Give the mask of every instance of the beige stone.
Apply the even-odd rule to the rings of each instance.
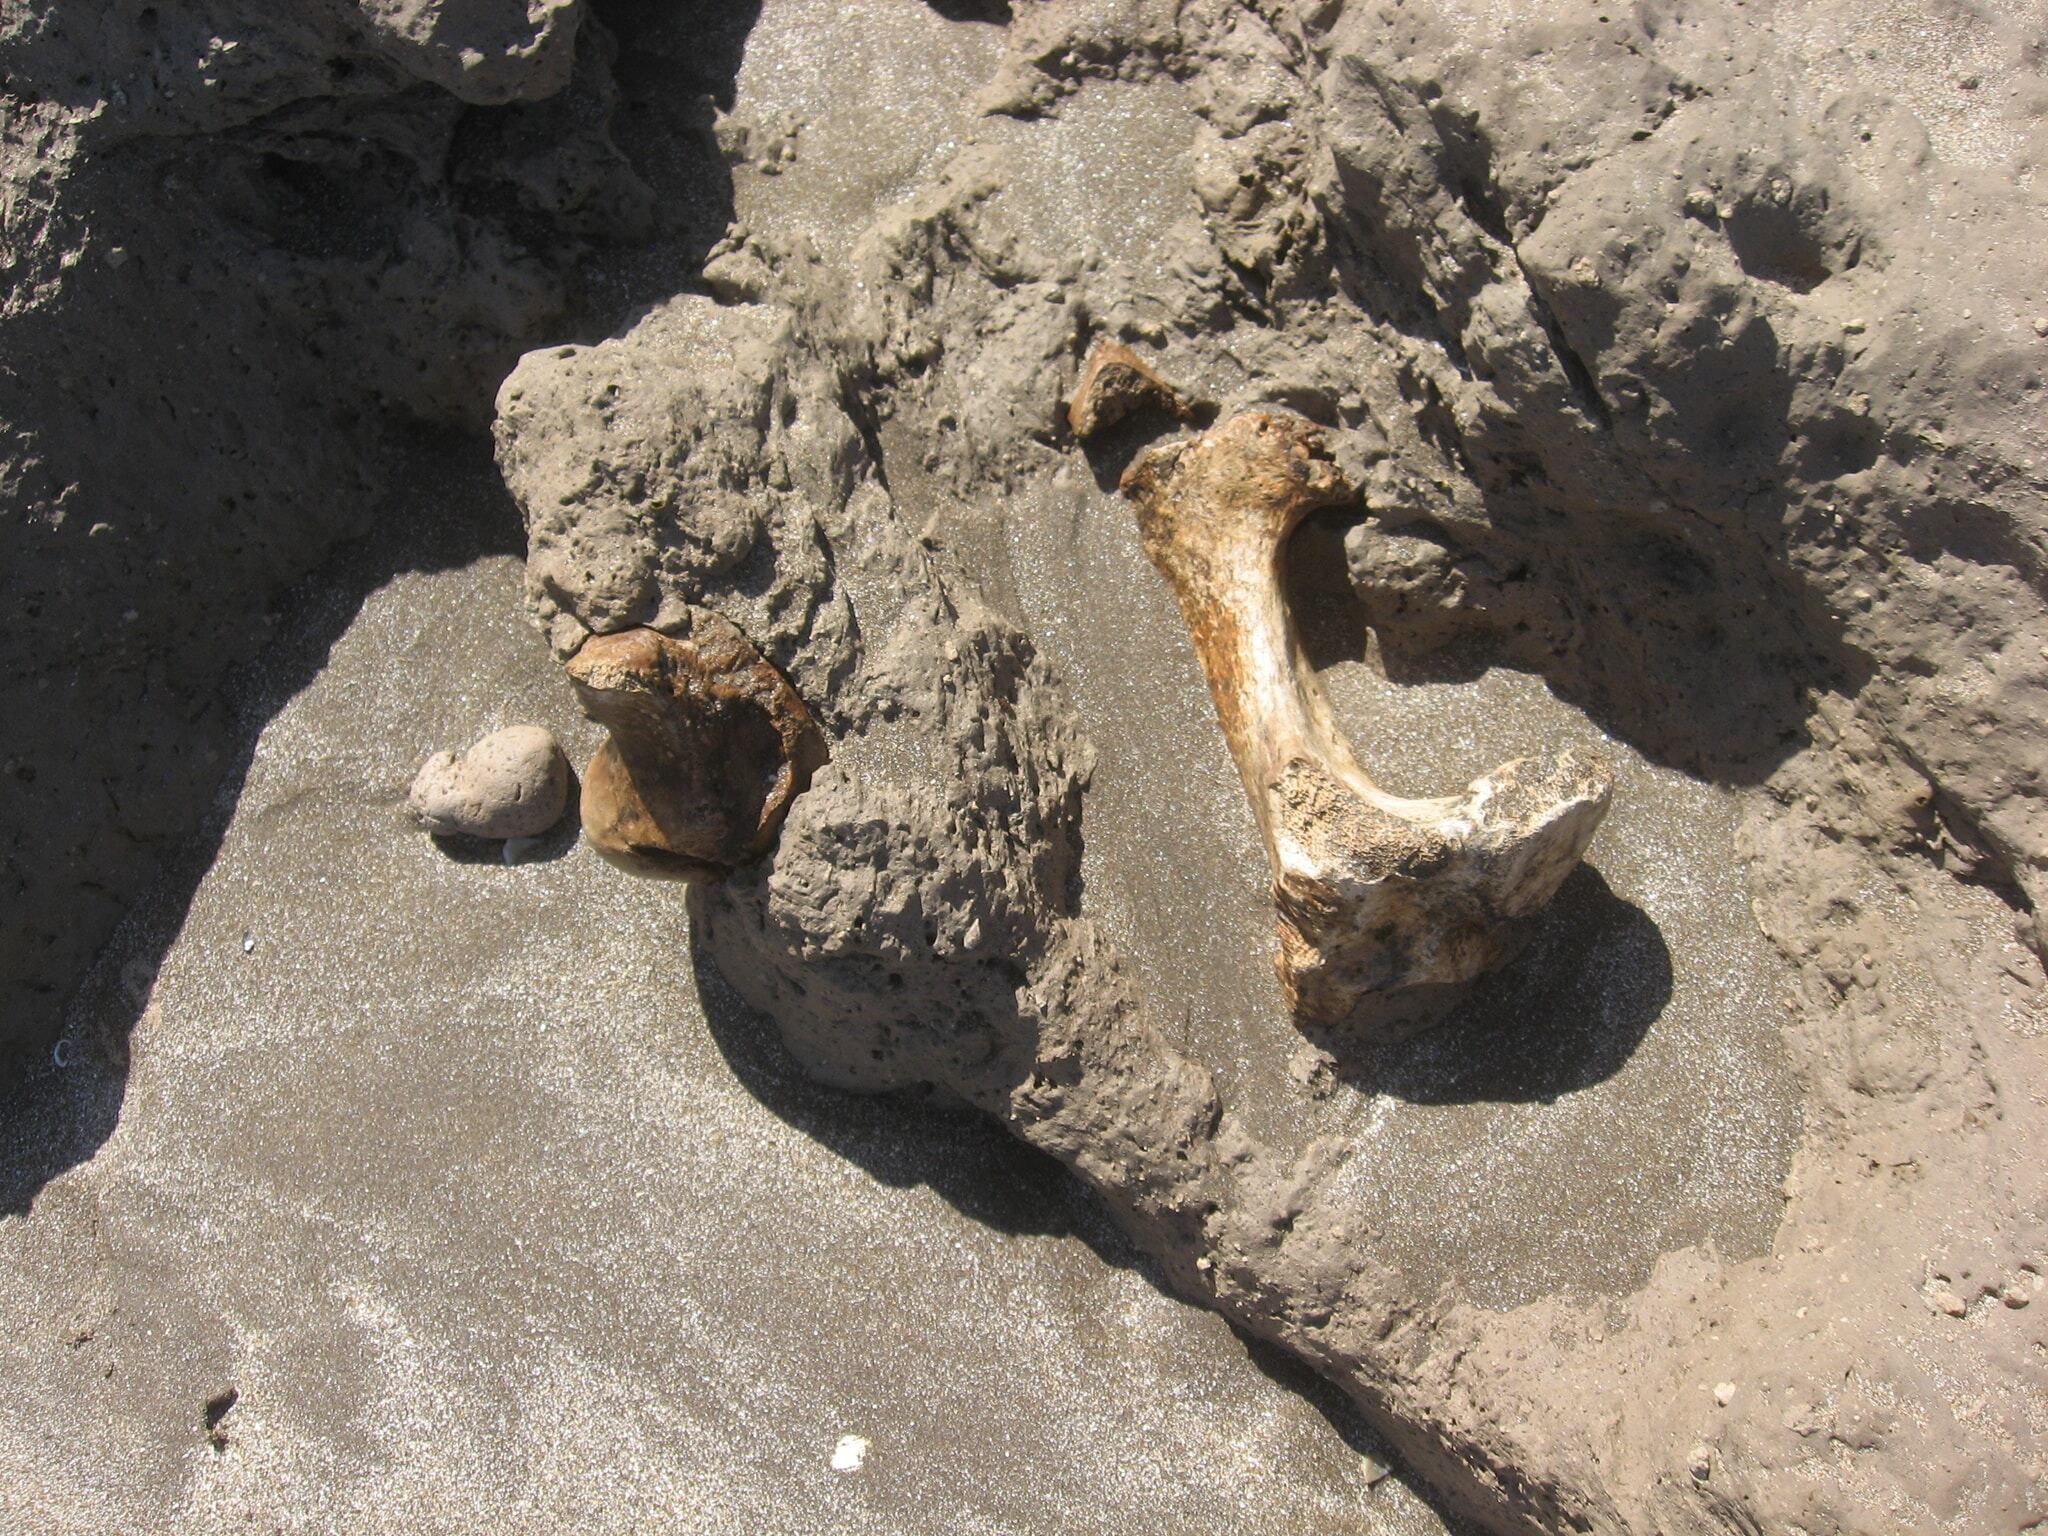
[[[459,755],[444,751],[429,758],[416,777],[409,796],[410,812],[424,829],[435,834],[499,840],[542,835],[560,819],[567,803],[570,775],[566,760],[554,735],[542,727],[518,725],[488,735]]]

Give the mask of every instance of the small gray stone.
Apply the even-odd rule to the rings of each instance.
[[[413,783],[408,803],[416,821],[430,833],[494,839],[531,838],[544,833],[559,820],[568,802],[569,768],[555,735],[542,727],[513,726],[484,737],[461,755],[440,751],[427,760]]]

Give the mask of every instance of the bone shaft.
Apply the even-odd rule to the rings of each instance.
[[[1218,561],[1167,544],[1159,549],[1160,565],[1173,588],[1205,674],[1223,733],[1271,850],[1278,851],[1272,804],[1274,787],[1288,763],[1302,757],[1322,765],[1362,799],[1391,814],[1413,819],[1439,817],[1449,803],[1396,796],[1377,785],[1357,760],[1348,741],[1334,728],[1331,709],[1314,669],[1304,654],[1283,592],[1282,571],[1287,535],[1298,518],[1293,519],[1262,549],[1244,549]]]
[[[1167,571],[1202,665],[1223,734],[1268,843],[1272,844],[1271,788],[1280,770],[1294,757],[1328,751],[1318,740],[1314,715],[1304,694],[1293,656],[1297,647],[1272,558],[1233,564],[1227,571],[1210,564],[1202,581],[1186,581],[1175,563]]]

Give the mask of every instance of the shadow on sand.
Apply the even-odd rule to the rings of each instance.
[[[1539,916],[1524,952],[1470,984],[1435,1026],[1394,1044],[1358,1044],[1341,1025],[1326,1027],[1301,1021],[1302,1033],[1331,1056],[1336,1074],[1362,1091],[1385,1093],[1419,1104],[1490,1102],[1549,1102],[1604,1082],[1624,1067],[1672,999],[1672,958],[1658,926],[1641,908],[1617,895],[1592,866],[1580,866]]]
[[[435,435],[420,436],[406,456],[406,495],[394,498],[372,532],[340,547],[315,572],[278,597],[276,638],[222,684],[232,706],[226,733],[229,764],[202,823],[167,853],[154,884],[128,913],[66,1010],[64,1030],[52,1047],[14,1057],[0,1073],[0,1215],[25,1213],[44,1183],[94,1154],[116,1127],[126,1089],[129,1035],[148,1005],[157,970],[178,934],[194,893],[214,862],[266,724],[320,672],[367,596],[403,572],[455,570],[487,555],[519,552],[524,542],[517,511],[497,480],[484,441]],[[558,856],[570,841],[551,838],[535,856]]]

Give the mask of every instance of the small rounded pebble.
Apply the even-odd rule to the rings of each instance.
[[[1703,1444],[1693,1447],[1688,1459],[1688,1470],[1695,1481],[1706,1482],[1711,1474],[1712,1461],[1710,1448]]]
[[[1737,1392],[1737,1386],[1734,1382],[1724,1381],[1717,1384],[1712,1391],[1716,1404],[1725,1407],[1732,1401]]]
[[[536,726],[512,726],[481,739],[460,756],[443,751],[428,759],[413,783],[408,803],[417,822],[430,833],[496,840],[538,837],[559,821],[568,802],[569,766],[553,733]]]

